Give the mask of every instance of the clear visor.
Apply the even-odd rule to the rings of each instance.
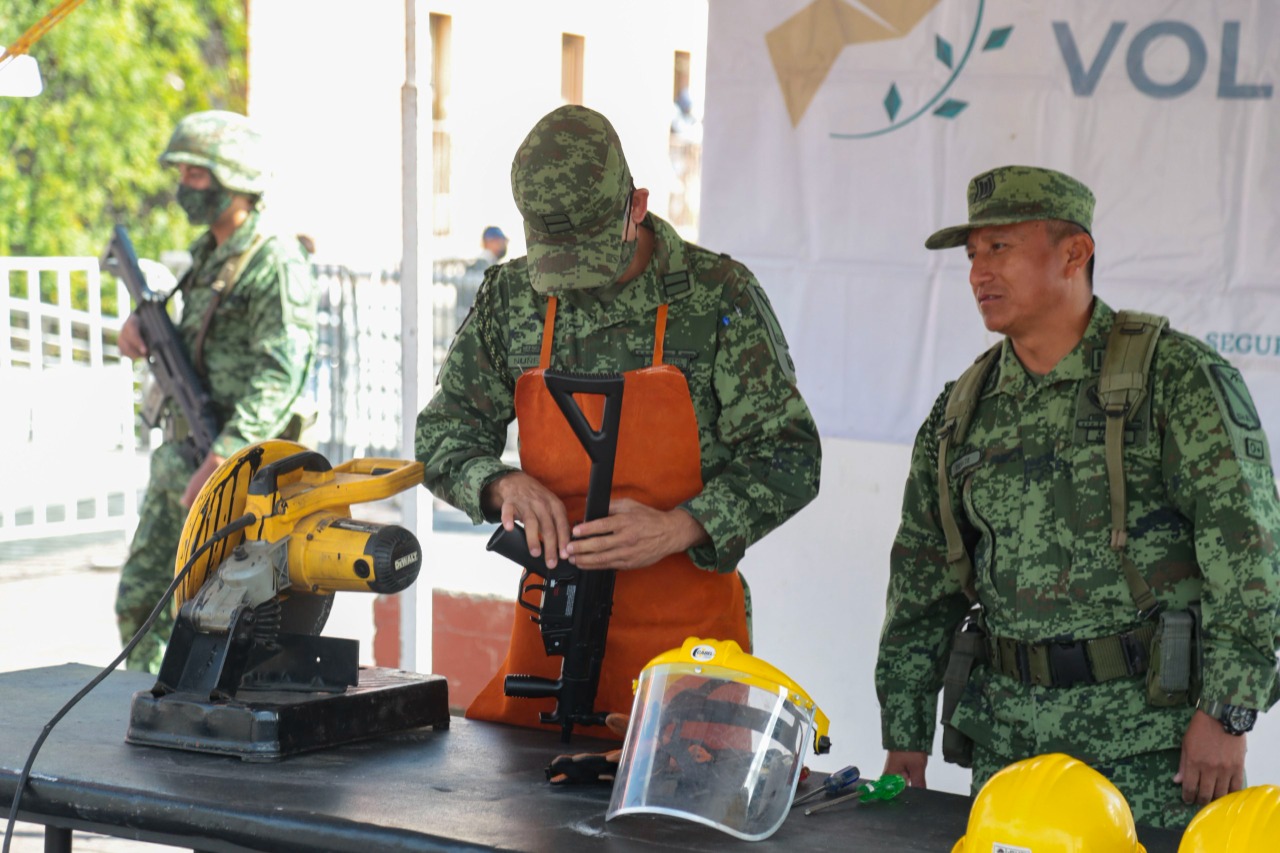
[[[813,712],[791,702],[786,687],[765,682],[732,669],[691,663],[676,663],[649,667],[642,671],[606,820],[632,813],[662,814],[702,823],[745,840],[762,840],[776,831],[788,814],[799,777],[800,759],[813,727]]]

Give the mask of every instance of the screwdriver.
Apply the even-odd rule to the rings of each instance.
[[[809,801],[821,795],[834,796],[844,791],[860,779],[860,771],[856,766],[850,765],[832,773],[824,779],[821,786],[800,796],[793,801],[792,807]]]
[[[858,786],[855,791],[823,802],[805,809],[806,816],[847,801],[860,798],[864,801],[887,800],[894,798],[905,788],[905,779],[901,776],[893,774],[885,774],[878,780],[866,782]]]

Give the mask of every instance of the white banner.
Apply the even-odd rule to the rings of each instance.
[[[1165,313],[1175,327],[1206,341],[1243,370],[1273,444],[1280,441],[1280,101],[1280,3],[1270,0],[1079,0],[1069,3],[1009,0],[710,0],[701,243],[745,262],[763,283],[788,335],[804,394],[824,435],[909,443],[938,393],[992,341],[973,306],[963,249],[930,253],[922,245],[931,231],[966,221],[965,191],[969,178],[996,165],[1021,164],[1056,168],[1080,179],[1095,191],[1096,293],[1113,307]]]

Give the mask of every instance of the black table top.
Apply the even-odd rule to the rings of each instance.
[[[557,753],[605,750],[609,745],[576,737],[566,750],[557,734],[453,718],[448,730],[419,729],[264,763],[125,743],[132,693],[151,687],[151,676],[117,670],[55,726],[37,758],[21,806],[24,820],[193,847],[204,851],[454,851],[497,848],[542,853],[573,851],[723,850],[748,844],[718,831],[676,818],[630,814],[605,823],[609,786],[550,787],[542,770]],[[890,803],[839,806],[806,818],[797,808],[774,835],[751,848],[762,851],[855,848],[864,851],[948,851],[964,832],[970,802],[965,796],[910,788]],[[6,816],[27,754],[49,718],[97,672],[89,666],[67,665],[0,674],[0,803]],[[1176,853],[1177,833],[1143,829],[1142,838],[1150,853]]]

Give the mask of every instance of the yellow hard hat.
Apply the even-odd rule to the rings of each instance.
[[[1247,788],[1227,795],[1209,804],[1199,812],[1186,829],[1178,849],[1178,853],[1219,853],[1224,850],[1233,853],[1274,853],[1280,849],[1280,785],[1261,785]]]
[[[971,809],[966,835],[955,844],[951,853],[986,853],[993,850],[1029,849],[1039,853],[1147,853],[1138,840],[1130,807],[1116,787],[1100,773],[1077,759],[1058,753],[1033,757],[1011,764],[992,776],[978,794]]]

